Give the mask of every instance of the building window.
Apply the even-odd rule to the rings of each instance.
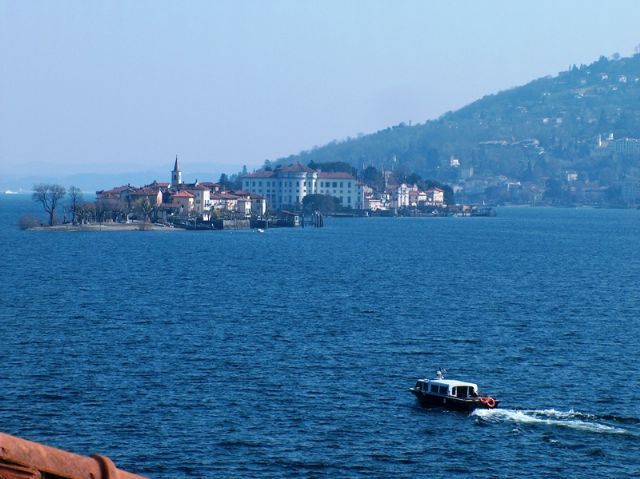
[[[337,182],[333,182],[333,188],[337,188]]]

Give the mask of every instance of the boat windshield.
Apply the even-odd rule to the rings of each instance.
[[[432,393],[436,393],[442,395],[447,395],[448,391],[448,387],[444,385],[432,384],[430,386],[430,390]]]
[[[458,386],[454,388],[453,389],[453,395],[459,398],[475,397],[477,395],[474,390],[475,389],[471,386]]]

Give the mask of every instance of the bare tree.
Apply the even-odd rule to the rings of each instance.
[[[129,221],[129,215],[131,211],[130,201],[120,198],[115,201],[112,207],[112,215],[113,221],[121,222],[124,221],[126,222]]]
[[[60,200],[65,196],[66,192],[65,188],[63,186],[55,184],[46,184],[42,183],[34,185],[33,190],[34,192],[32,196],[33,200],[41,204],[49,216],[49,226],[53,225],[55,211]]]
[[[151,203],[148,198],[144,198],[142,201],[137,204],[137,209],[143,217],[143,221],[146,222],[152,220],[157,207]]]
[[[76,215],[76,221],[80,224],[84,224],[90,222],[95,221],[97,212],[97,205],[92,202],[82,202],[77,204]]]
[[[68,192],[69,199],[70,203],[70,209],[72,216],[72,224],[76,224],[78,220],[78,210],[79,206],[83,199],[82,196],[82,192],[80,188],[74,186],[70,186]]]
[[[95,213],[96,221],[100,223],[104,222],[108,219],[113,219],[113,206],[116,201],[110,198],[97,198],[95,202]]]

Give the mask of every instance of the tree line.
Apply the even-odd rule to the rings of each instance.
[[[52,226],[58,222],[61,209],[63,216],[63,223],[69,223],[75,225],[97,222],[111,221],[116,222],[126,221],[132,214],[145,222],[157,220],[159,213],[157,205],[153,204],[146,198],[141,201],[133,202],[129,199],[115,198],[103,198],[92,201],[86,201],[79,187],[71,186],[67,189],[63,186],[58,184],[41,183],[33,186],[32,198],[36,203],[40,204],[47,215],[47,225]],[[28,216],[20,219],[20,226],[24,229],[41,225],[40,221]]]
[[[68,202],[65,209],[71,216],[71,222],[74,224],[89,220],[95,207],[93,202],[84,202],[81,189],[71,185],[68,190],[64,186],[57,184],[40,183],[33,186],[33,190],[32,199],[42,206],[48,218],[48,225],[53,226],[57,218],[56,214],[63,205],[63,199],[68,196]],[[24,226],[28,226],[35,221],[25,218],[20,222]]]

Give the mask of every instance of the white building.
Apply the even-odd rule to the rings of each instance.
[[[261,170],[241,177],[243,190],[264,197],[267,202],[268,208],[275,210],[291,208],[292,209],[300,209],[305,196],[312,194],[321,194],[334,196],[339,199],[343,207],[349,207],[355,209],[364,209],[364,193],[363,186],[350,174],[342,172],[327,172],[317,171],[301,164],[297,163],[286,166],[279,166],[273,171]]]
[[[436,187],[426,190],[427,198],[426,204],[433,206],[445,206],[444,197],[444,190]]]
[[[365,209],[372,211],[382,210],[386,210],[387,206],[382,197],[376,197],[372,194],[370,194],[365,197]]]
[[[615,139],[612,132],[605,140],[599,134],[597,141],[596,153],[605,154],[615,153],[629,155],[636,155],[640,154],[640,139],[634,138],[623,138]]]
[[[184,187],[180,191],[186,191],[194,196],[194,211],[201,215],[209,212],[212,206],[210,194],[211,194],[209,187],[195,183],[197,184],[191,185],[183,185]]]
[[[416,192],[417,190],[416,186],[412,187],[404,183],[396,187],[391,190],[392,195],[391,202],[391,208],[401,208],[410,206],[410,193],[415,190]]]
[[[347,207],[355,209],[364,209],[364,185],[360,184],[353,176],[348,173],[342,172],[318,172],[317,175],[315,194],[329,195],[339,199],[343,207]]]

